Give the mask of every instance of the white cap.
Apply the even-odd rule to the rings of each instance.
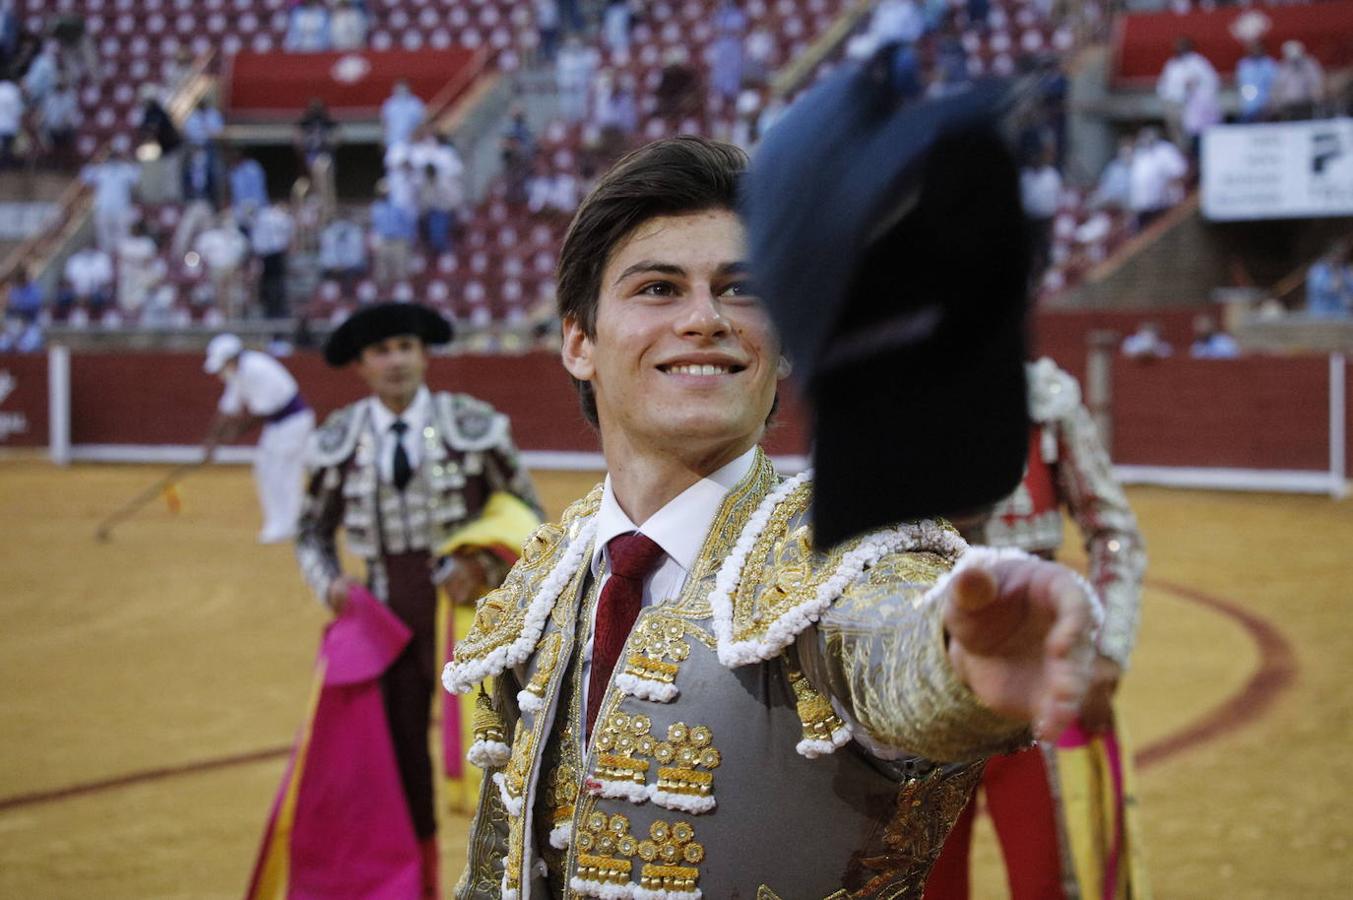
[[[223,333],[214,337],[207,346],[204,372],[214,375],[220,372],[228,361],[236,357],[243,349],[242,341],[238,336],[228,333]]]

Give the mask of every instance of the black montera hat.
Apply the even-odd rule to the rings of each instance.
[[[390,337],[401,335],[415,335],[427,345],[447,344],[453,337],[453,327],[445,317],[428,307],[411,303],[386,302],[363,308],[350,316],[331,333],[323,348],[324,358],[330,366],[341,367],[357,358],[366,347]]]
[[[814,410],[815,538],[824,547],[870,529],[916,518],[970,510],[995,502],[1012,492],[1022,476],[1028,435],[1024,374],[1024,315],[1028,291],[1029,243],[1019,195],[1018,172],[999,123],[1012,107],[1013,93],[1005,83],[983,82],[943,99],[906,104],[888,80],[888,60],[882,55],[866,65],[843,67],[802,98],[772,127],[755,155],[742,192],[753,280],[769,308]]]

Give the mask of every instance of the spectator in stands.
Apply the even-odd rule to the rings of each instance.
[[[1283,59],[1279,65],[1273,88],[1273,102],[1278,118],[1289,121],[1304,120],[1314,118],[1325,97],[1325,81],[1323,69],[1318,61],[1306,52],[1304,45],[1299,40],[1288,40],[1282,45]]]
[[[628,137],[636,132],[638,125],[638,110],[634,78],[631,73],[625,72],[618,77],[610,71],[604,71],[597,74],[593,106],[593,122],[603,131],[602,144],[612,143],[623,144]],[[614,131],[619,140],[608,140],[607,131]]]
[[[362,49],[366,46],[368,25],[367,16],[356,0],[338,0],[330,22],[331,49],[341,51]]]
[[[6,74],[10,72],[18,54],[22,29],[17,12],[14,8],[14,0],[0,0],[0,73]]]
[[[406,156],[397,166],[386,174],[385,179],[388,188],[389,198],[391,202],[412,217],[416,223],[419,219],[421,207],[420,196],[420,177],[411,159]]]
[[[1049,263],[1054,224],[1062,188],[1062,178],[1055,165],[1055,149],[1050,145],[1045,145],[1038,156],[1028,161],[1020,173],[1021,200],[1026,219],[1029,223],[1031,236],[1031,283],[1038,284]]]
[[[1176,40],[1175,53],[1165,66],[1157,82],[1156,90],[1165,107],[1166,122],[1171,138],[1180,149],[1188,149],[1188,137],[1184,129],[1183,120],[1184,106],[1190,95],[1190,90],[1200,90],[1215,96],[1219,88],[1219,78],[1212,64],[1194,49],[1193,41],[1185,35]]]
[[[604,42],[612,54],[627,54],[630,46],[630,33],[632,25],[632,17],[628,0],[607,0],[602,16],[602,36]]]
[[[74,12],[64,12],[51,21],[48,30],[51,36],[60,45],[63,70],[71,82],[78,82],[85,79],[100,81],[99,56],[83,16]]]
[[[336,207],[336,188],[335,159],[338,125],[330,115],[323,101],[318,98],[312,98],[297,127],[297,148],[304,162],[309,182],[318,200],[321,220],[327,221]]]
[[[726,104],[733,104],[742,87],[744,43],[747,29],[747,18],[741,7],[740,0],[725,0],[715,12],[712,25],[715,36],[711,46],[710,86],[715,97]]]
[[[729,141],[740,147],[745,151],[750,152],[759,140],[758,119],[764,104],[763,97],[763,89],[748,87],[741,92],[735,104],[735,117]]]
[[[565,28],[572,33],[582,33],[586,27],[579,0],[558,0],[561,20]]]
[[[655,93],[658,115],[669,119],[694,115],[700,112],[702,101],[702,90],[699,73],[691,63],[688,52],[682,46],[672,46],[665,52],[664,64]]]
[[[93,186],[93,221],[97,245],[110,251],[116,247],[128,229],[132,215],[132,196],[140,176],[139,166],[129,160],[121,151],[114,149],[104,161],[86,166],[81,175],[82,181]]]
[[[401,79],[395,83],[391,96],[385,100],[381,108],[381,117],[383,128],[383,138],[386,148],[398,143],[409,141],[426,117],[426,107],[423,101],[412,92],[407,81]]]
[[[291,247],[294,230],[294,221],[286,205],[281,202],[262,207],[255,219],[249,237],[253,253],[261,261],[261,269],[258,293],[264,317],[268,319],[286,318],[289,314],[286,293],[286,278],[287,254]]]
[[[1345,317],[1353,314],[1353,264],[1350,260],[1348,241],[1340,241],[1333,244],[1325,254],[1308,271],[1306,282],[1306,310],[1309,315],[1319,317]]]
[[[11,80],[4,78],[0,80],[0,171],[15,165],[14,149],[17,137],[21,129],[25,112],[25,106],[21,88]]]
[[[758,86],[768,83],[774,72],[776,44],[774,35],[766,27],[758,25],[749,32],[744,43],[744,70],[743,77],[744,83]]]
[[[13,274],[9,282],[4,313],[3,330],[0,330],[0,352],[35,352],[42,348],[42,329],[43,297],[41,287],[35,279],[29,266],[21,265]]]
[[[289,52],[322,52],[330,49],[331,43],[329,12],[320,0],[304,0],[292,9],[287,30],[282,47]]]
[[[1221,121],[1222,115],[1216,87],[1198,78],[1192,78],[1186,89],[1186,96],[1181,115],[1181,126],[1187,142],[1187,151],[1191,160],[1196,163],[1199,158],[1201,138],[1206,130]]]
[[[215,108],[210,98],[204,96],[193,111],[186,117],[183,127],[183,136],[189,145],[210,150],[224,130],[224,120],[219,110]]]
[[[873,11],[866,33],[872,38],[875,46],[881,47],[891,43],[913,44],[920,40],[925,31],[925,21],[921,11],[913,0],[879,0]]]
[[[505,131],[505,138],[513,141],[529,157],[534,157],[536,153],[536,141],[535,136],[528,123],[524,109],[520,106],[515,106],[510,110],[509,121]]]
[[[215,167],[208,149],[200,146],[191,146],[183,165],[181,190],[184,203],[191,204],[196,201],[206,202],[213,210],[219,205],[220,190]]]
[[[577,176],[569,171],[552,172],[543,159],[538,161],[536,171],[529,180],[528,191],[528,208],[532,214],[565,220],[576,210],[579,199],[579,182]]]
[[[223,212],[217,218],[214,226],[202,232],[195,241],[194,248],[199,255],[212,285],[212,293],[218,314],[228,321],[240,318],[244,311],[241,281],[244,267],[249,257],[249,243],[229,212]]]
[[[1155,128],[1148,127],[1141,130],[1134,149],[1129,174],[1128,202],[1130,211],[1135,215],[1135,226],[1139,231],[1151,224],[1182,198],[1181,182],[1188,172],[1188,162],[1175,146],[1161,137]]]
[[[1195,338],[1190,348],[1190,357],[1198,359],[1234,359],[1240,355],[1240,348],[1234,338],[1222,330],[1212,316],[1205,314],[1200,314],[1194,318],[1193,325]]]
[[[82,118],[75,86],[67,79],[63,77],[58,79],[54,88],[46,94],[38,105],[39,128],[44,150],[50,164],[57,168],[67,168],[73,164],[76,134]]]
[[[231,208],[236,219],[247,228],[251,228],[256,213],[268,205],[269,200],[265,173],[259,162],[253,158],[235,151],[231,151],[233,161],[228,175]]]
[[[990,14],[990,0],[966,0],[966,7],[969,23],[973,26],[982,29],[986,27],[988,18]]]
[[[1239,120],[1245,123],[1261,121],[1269,115],[1272,89],[1277,76],[1278,68],[1277,62],[1267,54],[1261,40],[1255,39],[1247,43],[1245,56],[1237,62],[1236,79],[1239,96]]]
[[[161,102],[159,89],[153,84],[145,84],[140,88],[141,116],[135,139],[138,158],[143,160],[141,187],[142,199],[149,203],[177,202],[181,199],[182,160],[180,150],[182,141],[179,130]]]
[[[534,22],[537,29],[540,58],[545,62],[554,62],[558,50],[561,31],[561,14],[558,0],[533,0]]]
[[[1153,321],[1143,321],[1137,331],[1125,338],[1120,351],[1127,357],[1140,359],[1149,358],[1166,358],[1172,355],[1173,347],[1161,337],[1158,324]]]
[[[171,254],[180,259],[195,242],[198,234],[210,227],[218,207],[219,192],[215,169],[206,150],[200,147],[190,148],[183,165],[181,184],[181,194],[184,204],[171,244]]]
[[[582,122],[586,116],[588,95],[598,64],[598,55],[595,49],[585,45],[579,35],[573,34],[568,37],[559,51],[555,63],[555,80],[558,93],[560,113],[567,122]]]
[[[419,192],[423,200],[423,212],[422,223],[424,238],[429,249],[439,255],[450,249],[452,229],[455,225],[456,214],[464,202],[462,179],[430,161],[422,169],[420,175]]]
[[[59,311],[73,324],[84,324],[100,317],[111,301],[114,279],[113,260],[109,253],[95,245],[80,250],[70,256],[65,263],[63,274],[69,290],[58,299]]]
[[[522,111],[518,109],[513,113],[511,122],[503,137],[501,144],[502,166],[508,202],[515,205],[527,203],[528,185],[535,163],[535,143],[534,136],[527,125]]]
[[[1126,211],[1129,207],[1132,162],[1134,150],[1134,139],[1130,136],[1123,136],[1119,138],[1117,153],[1104,168],[1094,191],[1088,201],[1088,208]]]
[[[53,40],[46,40],[39,53],[35,56],[23,78],[22,87],[31,104],[38,106],[48,93],[55,88],[61,75],[59,43]]]
[[[139,221],[134,223],[128,235],[118,244],[116,252],[117,272],[117,306],[130,320],[138,317],[152,291],[158,286],[165,274],[165,266],[159,255],[159,248],[154,238],[149,234],[144,222]]]
[[[342,284],[345,295],[349,294],[355,281],[366,271],[367,261],[366,236],[361,226],[347,218],[337,218],[322,230],[319,241],[319,264],[322,275],[326,278],[335,280]]]
[[[391,200],[389,185],[383,180],[377,184],[377,198],[371,208],[371,225],[374,241],[374,278],[379,285],[386,287],[406,277],[411,246],[416,237],[416,218]]]

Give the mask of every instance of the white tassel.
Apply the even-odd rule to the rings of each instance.
[[[467,753],[467,759],[471,764],[483,769],[501,768],[510,760],[510,747],[505,743],[498,741],[477,740],[472,744]]]
[[[520,708],[523,712],[538,713],[544,708],[544,700],[540,697],[528,690],[524,689],[517,693],[517,701]]]
[[[567,850],[571,844],[572,840],[572,825],[569,821],[554,827],[551,831],[548,838],[550,845],[557,850]]]

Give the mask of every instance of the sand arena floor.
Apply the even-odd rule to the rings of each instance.
[[[158,467],[79,467],[61,471],[40,461],[0,461],[0,829],[0,898],[226,898],[242,896],[272,796],[305,701],[312,659],[324,614],[303,590],[288,546],[256,546],[257,512],[247,469],[219,466],[184,483],[180,515],[157,502],[100,545],[91,536],[100,518],[160,474]],[[1353,818],[1348,787],[1353,781],[1353,614],[1353,503],[1317,498],[1136,489],[1129,493],[1143,523],[1152,559],[1141,641],[1121,704],[1143,764],[1139,772],[1142,820],[1154,890],[1161,898],[1353,897]],[[595,482],[595,475],[541,473],[537,479],[552,514]],[[994,850],[987,835],[978,850],[978,897],[1003,896]],[[463,859],[464,821],[454,819],[443,835],[444,877],[449,887]]]

